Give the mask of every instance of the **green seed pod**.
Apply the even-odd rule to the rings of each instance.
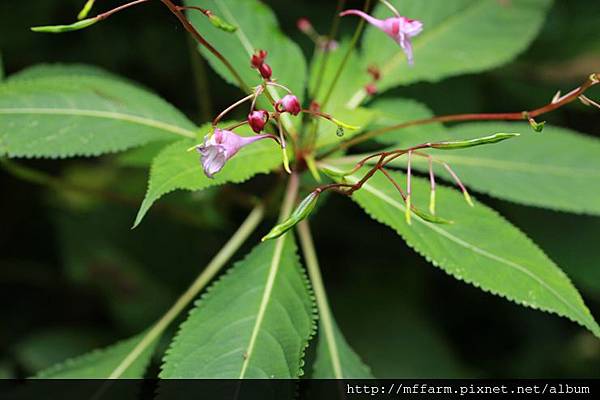
[[[309,215],[310,215],[316,204],[321,191],[319,190],[315,190],[308,195],[297,207],[292,213],[288,219],[272,228],[270,232],[260,240],[264,241],[277,238],[285,233]]]
[[[217,28],[227,32],[235,32],[237,29],[237,27],[230,24],[226,22],[217,16],[213,14],[209,14],[208,17],[213,26],[217,27]]]
[[[439,224],[451,224],[454,222],[428,213],[416,208],[417,207],[412,207],[412,212],[422,219],[428,222]]]
[[[98,22],[98,19],[94,17],[95,18],[87,18],[69,25],[63,25],[45,26],[33,27],[30,29],[34,32],[51,33],[60,33],[74,31],[86,28]]]
[[[319,169],[328,176],[335,180],[335,179],[340,178],[347,177],[345,176],[352,175],[357,170],[353,169],[342,171],[335,171],[328,168],[322,167]]]
[[[78,15],[77,19],[80,20],[82,20],[86,18],[91,10],[95,2],[95,0],[88,0]]]
[[[454,141],[440,142],[431,144],[431,148],[448,150],[464,148],[472,147],[482,145],[496,143],[508,139],[519,136],[519,133],[499,133],[484,137],[466,140],[458,141]]]

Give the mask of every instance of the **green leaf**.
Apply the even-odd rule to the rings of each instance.
[[[346,341],[335,321],[331,319],[333,337],[329,340],[325,337],[323,328],[321,322],[320,324],[316,358],[312,378],[319,379],[372,379],[373,377],[368,366],[365,365]],[[336,370],[333,359],[337,358],[336,362],[339,366],[339,375]]]
[[[132,351],[142,338],[143,334],[117,343],[109,347],[91,352],[75,358],[70,359],[40,372],[34,377],[46,379],[105,379],[110,376],[128,354]],[[154,349],[154,345],[147,347],[144,351],[120,377],[129,379],[142,378],[149,362]]]
[[[352,197],[372,218],[392,228],[415,250],[432,263],[454,277],[494,294],[501,296],[520,304],[563,316],[582,325],[600,338],[600,329],[577,291],[567,276],[524,234],[495,212],[478,202],[473,209],[465,203],[459,192],[443,187],[437,189],[440,215],[456,222],[450,225],[441,225],[429,223],[417,217],[413,218],[412,226],[407,225],[404,218],[405,205],[395,188],[381,174],[377,174],[358,191]],[[429,180],[414,177],[412,195],[416,206],[427,204],[429,192]],[[347,178],[350,183],[355,183],[366,170]],[[397,182],[403,182],[406,178],[400,173],[391,173]]]
[[[374,130],[399,124],[422,119],[426,119],[434,117],[433,113],[426,105],[414,100],[402,98],[389,98],[375,100],[370,108],[376,110],[377,116],[369,126],[369,130]],[[387,132],[373,138],[378,142],[386,144],[392,144],[398,147],[407,147],[421,143],[449,139],[447,130],[443,124],[437,122],[419,126],[411,126]]]
[[[154,202],[164,195],[175,190],[180,189],[195,191],[229,182],[240,183],[259,173],[268,173],[281,163],[281,153],[274,141],[260,140],[240,150],[213,179],[206,177],[200,163],[200,158],[197,152],[187,150],[196,143],[192,140],[181,140],[165,148],[155,159],[152,164],[147,193],[141,205],[134,223],[134,227],[138,225]],[[239,128],[236,132],[245,135],[252,135],[251,131],[247,126]],[[201,132],[207,131],[210,125],[206,125],[200,128]]]
[[[304,350],[314,330],[314,305],[306,277],[299,263],[292,234],[276,240],[265,242],[257,246],[243,261],[238,263],[199,300],[186,321],[182,324],[165,357],[160,378],[296,378],[302,375]]]
[[[72,64],[52,63],[50,64],[39,64],[26,68],[21,71],[10,75],[7,80],[12,82],[18,80],[35,79],[53,77],[91,76],[97,76],[109,79],[120,80],[127,82],[124,78],[114,75],[103,69],[92,65],[82,64]],[[134,84],[132,81],[128,83]]]
[[[366,71],[361,68],[356,52],[352,52],[346,66],[342,72],[327,104],[321,110],[348,124],[365,128],[375,117],[373,110],[361,107],[350,110],[346,105],[353,93],[354,85],[358,76],[362,74],[367,75]],[[311,62],[310,70],[309,93],[314,93],[314,98],[322,103],[331,85],[339,67],[347,51],[349,45],[349,41],[343,41],[337,49],[327,53],[317,53]],[[337,127],[331,122],[316,118],[319,123],[319,127],[316,146],[321,147],[338,143],[360,133],[362,129],[354,130],[346,130],[342,137],[337,136],[336,131]],[[325,57],[327,57],[320,83],[319,78],[321,67]]]
[[[120,80],[98,75],[59,76],[46,72],[31,75],[28,79],[22,78],[8,81],[0,86],[0,152],[13,157],[66,157],[78,155],[90,156],[119,151],[157,140],[172,140],[178,137],[195,137],[195,126],[177,110],[160,98],[138,87]]]
[[[426,142],[466,139],[498,132],[519,132],[520,136],[499,144],[456,150],[450,152],[430,151],[431,155],[450,164],[463,182],[472,189],[503,199],[523,204],[570,212],[600,215],[600,189],[592,183],[600,179],[600,140],[564,128],[546,126],[543,133],[537,134],[532,131],[528,123],[502,122],[470,122],[446,128],[440,123],[404,128],[377,136],[375,140],[388,144],[394,144],[393,148],[402,148]],[[410,100],[397,99],[375,102],[374,106],[378,111],[379,118],[373,128],[390,125],[433,116],[425,106]],[[413,158],[415,168],[424,172],[428,170],[427,159]],[[444,168],[436,168],[435,173],[452,182]],[[394,166],[404,166],[406,162],[404,157],[393,163]]]
[[[258,49],[263,49],[268,51],[267,63],[272,67],[274,77],[280,83],[289,87],[298,98],[302,99],[306,77],[306,63],[299,47],[285,36],[280,30],[275,15],[267,6],[256,0],[212,0],[208,1],[188,0],[185,5],[192,6],[199,6],[210,10],[238,28],[234,33],[225,32],[215,28],[203,14],[193,10],[188,13],[190,20],[208,42],[218,49],[231,64],[249,86],[255,86],[261,83],[262,79],[256,70],[250,67],[250,56]],[[200,45],[200,50],[215,70],[227,81],[235,85],[239,84],[220,61]],[[269,90],[273,93],[277,93],[271,86]]]
[[[402,15],[420,20],[424,23],[424,31],[413,39],[415,62],[412,67],[407,64],[406,58],[399,45],[379,30],[371,26],[367,28],[362,45],[364,66],[373,64],[378,66],[382,74],[381,80],[377,84],[379,91],[420,81],[434,82],[451,76],[488,70],[506,63],[525,50],[538,33],[552,0],[513,0],[506,2],[491,0],[450,0],[442,2],[414,0],[391,0]],[[392,16],[387,8],[380,4],[376,8],[375,15],[381,19]],[[369,80],[362,76],[354,85],[355,90],[362,91],[362,86]]]

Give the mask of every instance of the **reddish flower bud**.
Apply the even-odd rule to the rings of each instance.
[[[376,94],[378,90],[374,83],[368,83],[364,88],[367,93],[367,94],[372,96]]]
[[[320,105],[317,101],[313,100],[312,100],[309,106],[309,110],[313,112],[320,112]]]
[[[268,64],[264,63],[258,67],[258,69],[261,75],[265,80],[269,80],[271,78],[272,74],[272,70],[270,66]]]
[[[248,122],[253,131],[259,134],[263,129],[269,118],[268,112],[264,110],[256,110],[251,112],[248,116]]]
[[[254,68],[258,69],[264,62],[267,56],[267,52],[264,50],[258,50],[256,53],[251,56],[251,66]]]
[[[288,112],[293,115],[299,114],[301,110],[300,104],[296,96],[289,94],[276,102],[275,107],[278,112]]]
[[[313,31],[313,28],[311,23],[308,19],[303,17],[297,20],[297,28],[302,32],[306,34]]]

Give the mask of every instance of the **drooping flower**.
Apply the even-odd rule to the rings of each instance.
[[[369,23],[384,32],[400,45],[402,49],[405,53],[409,64],[413,65],[413,51],[411,39],[419,34],[423,29],[423,23],[418,20],[412,19],[402,16],[397,16],[384,19],[378,19],[360,10],[351,9],[341,12],[339,16],[356,15],[364,19]]]
[[[204,143],[195,147],[198,152],[201,156],[201,161],[204,172],[207,177],[211,178],[223,168],[226,162],[230,159],[243,147],[259,140],[267,138],[271,138],[277,141],[278,140],[274,135],[266,134],[257,135],[246,137],[240,136],[231,131],[216,128],[212,136],[207,135],[204,140]]]
[[[298,115],[301,111],[301,107],[298,99],[295,95],[288,94],[281,99],[276,102],[275,107],[278,112],[287,112],[293,115]]]
[[[250,113],[247,118],[249,125],[256,134],[262,131],[265,125],[269,119],[269,115],[267,111],[263,110],[255,110]]]

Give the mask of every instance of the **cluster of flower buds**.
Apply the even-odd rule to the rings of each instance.
[[[251,60],[251,64],[252,68],[257,69],[263,79],[267,80],[267,81],[271,79],[272,74],[272,70],[270,66],[265,62],[267,56],[267,52],[264,50],[259,50],[254,54],[252,55]]]
[[[274,139],[279,145],[282,151],[283,165],[286,171],[291,172],[286,147],[286,142],[284,126],[282,122],[282,114],[288,114],[295,116],[304,112],[327,119],[338,126],[338,135],[343,132],[344,128],[353,129],[357,128],[337,120],[330,115],[320,112],[318,104],[314,102],[309,110],[303,110],[299,100],[289,88],[271,79],[272,71],[266,62],[267,52],[263,50],[257,50],[251,57],[250,61],[251,67],[257,69],[264,80],[261,85],[255,87],[252,93],[239,100],[221,112],[213,121],[213,132],[205,137],[204,142],[191,148],[196,149],[201,156],[201,162],[206,176],[211,178],[224,167],[225,163],[235,155],[243,147],[262,139],[269,138]],[[227,129],[221,129],[216,126],[222,118],[233,109],[247,101],[251,101],[250,111],[245,121]],[[267,95],[273,107],[273,111],[255,108],[259,97],[270,88],[280,88],[288,93],[274,102],[272,95]],[[256,135],[252,136],[241,136],[234,133],[233,129],[247,124]],[[262,133],[271,119],[276,123],[278,130],[278,135]]]

